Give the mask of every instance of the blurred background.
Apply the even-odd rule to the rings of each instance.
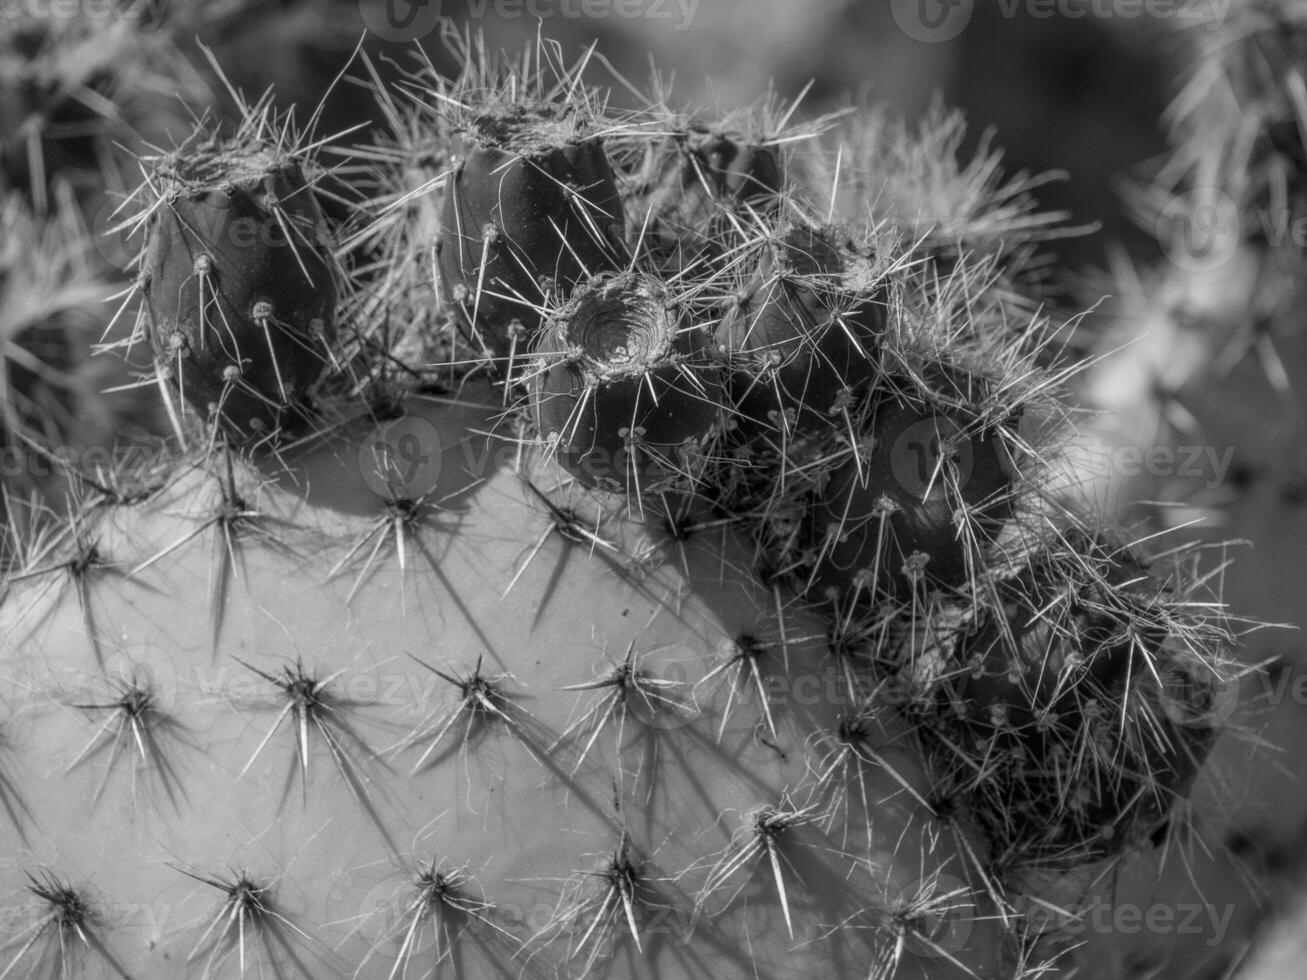
[[[219,59],[248,92],[275,83],[284,101],[310,102],[341,65],[365,24],[397,40],[369,42],[370,49],[403,59],[407,42],[443,14],[512,50],[542,31],[576,53],[593,42],[620,73],[643,83],[652,65],[673,78],[679,98],[743,105],[772,89],[790,99],[809,89],[803,103],[813,114],[846,105],[852,95],[887,104],[909,119],[919,117],[937,96],[968,113],[972,147],[992,127],[1011,171],[1062,171],[1067,179],[1046,186],[1039,197],[1048,209],[1069,211],[1076,224],[1096,223],[1098,233],[1059,243],[1056,250],[1066,266],[1100,265],[1112,246],[1122,246],[1141,259],[1152,259],[1152,236],[1135,229],[1118,194],[1119,178],[1147,168],[1166,148],[1159,119],[1175,90],[1183,59],[1184,3],[1114,3],[1098,0],[424,0],[300,0],[294,16],[270,16],[274,3],[253,10],[269,21],[267,31],[251,31],[242,16],[239,49]],[[343,88],[331,105],[330,124],[341,127],[366,120],[371,105],[356,91]],[[419,38],[437,64],[446,59],[437,30]],[[324,34],[334,41],[307,49],[302,39]],[[631,98],[618,88],[613,99]]]

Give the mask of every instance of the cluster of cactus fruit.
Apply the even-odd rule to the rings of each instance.
[[[234,133],[207,122],[171,150],[144,156],[142,185],[118,211],[141,256],[120,311],[135,323],[122,348],[147,348],[174,435],[165,447],[92,468],[66,463],[61,500],[11,505],[0,624],[0,882],[0,978],[27,977],[1028,977],[1092,968],[1102,937],[1064,929],[1096,886],[1187,839],[1187,795],[1221,727],[1213,707],[1225,689],[1235,632],[1192,549],[1151,555],[1053,484],[1069,421],[1038,290],[1036,242],[1052,225],[986,156],[972,168],[934,158],[939,146],[869,116],[793,124],[794,105],[706,122],[663,103],[621,112],[550,44],[508,60],[456,38],[463,73],[446,79],[423,61],[393,89],[364,58],[389,133],[326,167],[327,144],[263,101],[241,105]],[[925,229],[879,208],[911,199],[973,219]],[[37,433],[16,444],[48,457]]]

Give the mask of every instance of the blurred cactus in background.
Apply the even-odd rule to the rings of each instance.
[[[1101,341],[1101,361],[1086,375],[1086,396],[1106,413],[1097,429],[1101,447],[1167,462],[1103,474],[1105,497],[1154,530],[1209,542],[1235,541],[1221,576],[1227,599],[1250,617],[1296,628],[1302,625],[1301,546],[1304,474],[1303,387],[1303,206],[1302,180],[1307,113],[1304,54],[1307,26],[1300,3],[1238,3],[1184,33],[1192,65],[1166,117],[1173,150],[1128,197],[1143,227],[1154,233],[1165,258],[1150,267],[1117,260],[1109,329]],[[1276,629],[1250,634],[1241,645],[1244,679],[1237,691],[1240,717],[1263,747],[1256,751],[1227,742],[1218,752],[1231,803],[1210,828],[1219,863],[1229,869],[1204,893],[1211,904],[1236,909],[1232,930],[1246,948],[1264,933],[1273,939],[1234,975],[1255,980],[1284,975],[1290,947],[1301,944],[1297,892],[1304,878],[1301,852],[1307,828],[1302,802],[1303,768],[1295,753],[1307,720],[1299,680],[1306,666],[1296,632]],[[1230,976],[1242,956],[1195,947],[1190,956],[1212,976]]]

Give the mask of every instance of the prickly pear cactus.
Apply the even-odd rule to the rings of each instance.
[[[789,125],[797,106],[713,125],[659,110],[622,115],[550,46],[505,60],[462,38],[463,74],[450,81],[422,61],[404,81],[412,114],[378,91],[390,135],[354,153],[355,215],[339,229],[324,218],[322,140],[254,102],[234,132],[210,126],[151,159],[125,217],[144,258],[127,301],[176,431],[168,447],[94,468],[67,464],[60,506],[35,502],[12,515],[0,613],[1,977],[767,977],[1025,977],[1082,974],[1111,959],[1113,929],[1084,940],[1082,900],[1123,876],[1160,889],[1155,868],[1192,838],[1188,795],[1213,745],[1234,632],[1197,552],[1151,554],[1053,486],[1070,427],[1031,268],[1034,241],[1053,224],[985,158],[973,166],[936,158],[959,131],[942,118],[920,136],[870,120]],[[968,203],[951,229],[928,235],[891,213],[910,197]]]

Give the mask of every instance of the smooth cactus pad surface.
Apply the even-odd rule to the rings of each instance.
[[[601,976],[862,976],[877,959],[901,960],[904,975],[924,976],[961,953],[931,919],[961,913],[968,963],[998,962],[999,932],[980,895],[971,895],[958,849],[923,802],[930,789],[906,728],[888,711],[865,717],[857,742],[843,741],[844,691],[819,621],[751,579],[747,552],[732,535],[707,533],[677,542],[582,492],[559,489],[546,469],[514,469],[514,446],[470,434],[490,424],[491,392],[463,391],[460,402],[490,401],[489,412],[424,399],[380,432],[366,424],[281,468],[215,458],[130,508],[103,503],[65,546],[96,550],[75,585],[56,552],[5,600],[7,704],[27,706],[6,720],[14,753],[5,771],[23,857],[4,868],[4,890],[32,911],[5,958],[27,971],[60,948],[134,976],[167,976],[187,962],[202,975],[295,975],[422,975],[459,966],[473,975]],[[47,901],[25,887],[29,873],[57,880],[87,904],[85,940],[63,936]],[[378,494],[386,470],[369,468],[380,437],[428,459],[413,480]],[[73,809],[89,821],[74,837],[50,834]],[[232,894],[246,878],[259,899]]]

